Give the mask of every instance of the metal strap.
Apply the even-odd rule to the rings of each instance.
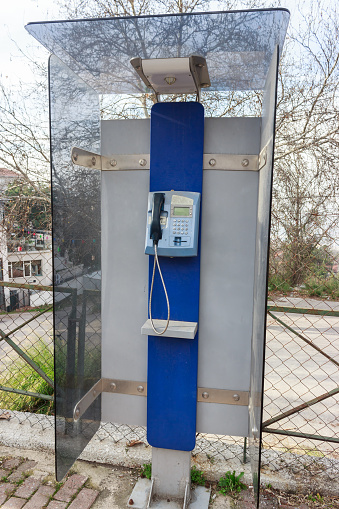
[[[104,392],[109,393],[114,393],[138,396],[147,396],[147,382],[102,378],[85,394],[75,406],[73,414],[75,422],[80,418],[99,395]],[[197,402],[227,404],[244,406],[248,406],[249,397],[249,393],[245,391],[228,390],[209,388],[198,388],[197,398]]]
[[[116,154],[109,156],[104,156],[78,148],[73,147],[71,155],[73,164],[91,169],[106,171],[150,170],[150,154]],[[216,154],[203,154],[203,170],[239,171],[259,171],[259,155]]]

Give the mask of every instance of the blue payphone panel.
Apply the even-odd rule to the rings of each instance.
[[[157,196],[162,195],[160,215],[160,220],[161,236],[158,242],[158,255],[172,257],[186,257],[197,256],[198,248],[200,205],[200,193],[194,192],[172,191],[149,192],[146,230],[145,253],[153,255],[154,253],[153,241],[151,234],[152,221],[156,220],[154,212],[155,200]]]

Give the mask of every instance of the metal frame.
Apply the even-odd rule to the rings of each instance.
[[[84,395],[74,407],[73,415],[75,422],[82,416],[99,395],[104,392],[138,396],[147,396],[147,382],[141,381],[122,380],[114,379],[102,378]],[[229,390],[206,388],[198,388],[197,397],[197,402],[227,404],[231,405],[248,406],[249,393],[245,391]]]
[[[71,153],[72,161],[75,165],[97,170],[106,171],[139,170],[150,170],[150,154],[113,154],[109,156],[105,156],[76,147],[73,147]],[[266,165],[266,155],[247,154],[243,155],[231,154],[213,154],[205,153],[203,156],[203,170],[213,169],[227,171],[258,171]]]

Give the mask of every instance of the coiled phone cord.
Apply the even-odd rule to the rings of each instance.
[[[149,312],[151,324],[153,330],[157,335],[161,335],[165,333],[169,325],[170,317],[170,306],[167,292],[165,284],[160,267],[157,251],[157,243],[153,242],[155,254],[154,259],[153,271],[151,285],[149,301]],[[165,328],[161,331],[157,330],[153,322],[151,309],[153,289],[155,273],[155,268],[157,264],[159,273],[163,286],[166,299],[168,312],[167,321]]]

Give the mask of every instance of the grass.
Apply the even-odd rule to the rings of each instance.
[[[195,465],[191,468],[191,482],[198,485],[202,485],[204,486],[206,482],[206,477],[205,479],[204,474],[201,470],[197,469]],[[148,464],[143,464],[143,466],[141,469],[141,477],[146,478],[150,480],[152,476],[152,464],[150,463]]]
[[[19,358],[0,373],[0,385],[16,389],[48,395],[53,395],[53,388],[48,385],[35,371],[23,359]],[[1,407],[5,409],[51,415],[53,414],[53,401],[3,391],[1,398]],[[49,348],[41,338],[31,347],[24,351],[46,374],[52,381],[54,377],[53,354]]]
[[[141,477],[145,477],[150,480],[151,479],[152,471],[152,465],[150,464],[143,464],[143,466],[141,470]]]
[[[224,476],[219,479],[218,487],[221,494],[226,495],[232,493],[238,493],[242,490],[248,487],[239,480],[243,477],[244,473],[243,471],[238,475],[236,475],[234,470],[231,474],[231,471],[227,471]]]
[[[195,465],[193,465],[193,467],[191,469],[191,482],[195,484],[205,486],[206,480],[205,476],[204,478],[204,474],[201,470],[197,469]]]
[[[38,312],[51,309],[51,312],[53,308],[52,304],[47,304],[36,307],[22,307],[18,309],[11,311],[0,311],[0,315],[16,314],[20,314],[24,312]]]

